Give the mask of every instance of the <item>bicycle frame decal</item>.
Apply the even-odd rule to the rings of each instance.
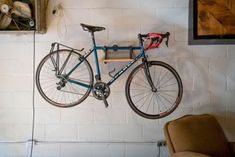
[[[127,70],[140,58],[144,56],[144,51],[143,47],[139,46],[140,47],[132,47],[132,50],[139,50],[140,52],[141,53],[137,56],[130,62],[124,67],[114,75],[112,79],[106,84],[109,85],[110,85],[118,78]],[[130,50],[130,47],[113,47],[101,46],[97,46],[93,49],[100,50],[104,50],[102,51],[109,50]],[[98,62],[98,61],[95,63],[99,65]],[[97,75],[100,77],[100,74]],[[99,68],[99,66],[96,67]]]

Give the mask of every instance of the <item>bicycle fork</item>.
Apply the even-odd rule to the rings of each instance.
[[[152,92],[157,92],[157,89],[154,84],[149,70],[148,62],[146,58],[143,59],[144,68],[144,72],[146,76],[148,82],[152,90]]]

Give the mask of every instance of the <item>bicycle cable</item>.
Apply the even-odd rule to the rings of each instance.
[[[29,141],[31,145],[30,148],[30,152],[29,156],[32,157],[33,157],[33,153],[35,141],[34,137],[35,131],[35,119],[36,115],[35,106],[35,88],[36,76],[35,78],[36,70],[36,30],[34,30],[33,35],[33,54],[32,58],[33,60],[32,64],[33,62],[32,77],[32,89],[33,87],[32,96],[32,124],[31,139]],[[46,3],[46,10],[47,10],[50,0],[47,0]]]
[[[30,155],[28,156],[32,157],[33,155],[34,143],[35,139],[34,141],[35,124],[35,68],[36,68],[35,64],[36,66],[35,61],[36,41],[36,29],[33,34],[33,57],[32,55],[33,61],[33,66],[32,73],[33,71],[32,78],[33,87],[32,96],[32,127],[31,138],[29,142],[31,142],[30,145],[31,143],[30,150]]]

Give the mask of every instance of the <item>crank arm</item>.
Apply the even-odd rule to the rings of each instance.
[[[108,108],[109,105],[106,98],[105,97],[103,93],[102,92],[101,96],[106,108]]]

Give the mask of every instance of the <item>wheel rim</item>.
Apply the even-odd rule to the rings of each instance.
[[[146,78],[144,71],[144,66],[143,64],[134,69],[130,75],[127,82],[126,89],[126,93],[128,102],[133,110],[138,114],[146,118],[155,119],[164,117],[168,115],[176,109],[180,102],[182,97],[182,83],[180,78],[176,71],[169,65],[162,62],[149,62],[150,67],[149,68],[153,82],[157,90],[156,92],[151,88]]]
[[[43,97],[46,100],[53,105],[60,107],[71,107],[76,105],[82,102],[90,93],[91,89],[86,88],[70,82],[68,78],[62,79],[79,61],[79,54],[68,50],[58,50],[59,58],[59,64],[60,68],[61,68],[65,60],[71,52],[68,62],[64,68],[62,72],[62,77],[56,77],[55,73],[55,69],[52,62],[51,57],[55,59],[58,53],[54,52],[46,56],[39,65],[36,76],[36,81],[39,92]],[[77,81],[87,84],[91,86],[93,83],[93,74],[89,63],[85,60],[69,77],[70,80]],[[58,89],[59,85],[63,88]]]

